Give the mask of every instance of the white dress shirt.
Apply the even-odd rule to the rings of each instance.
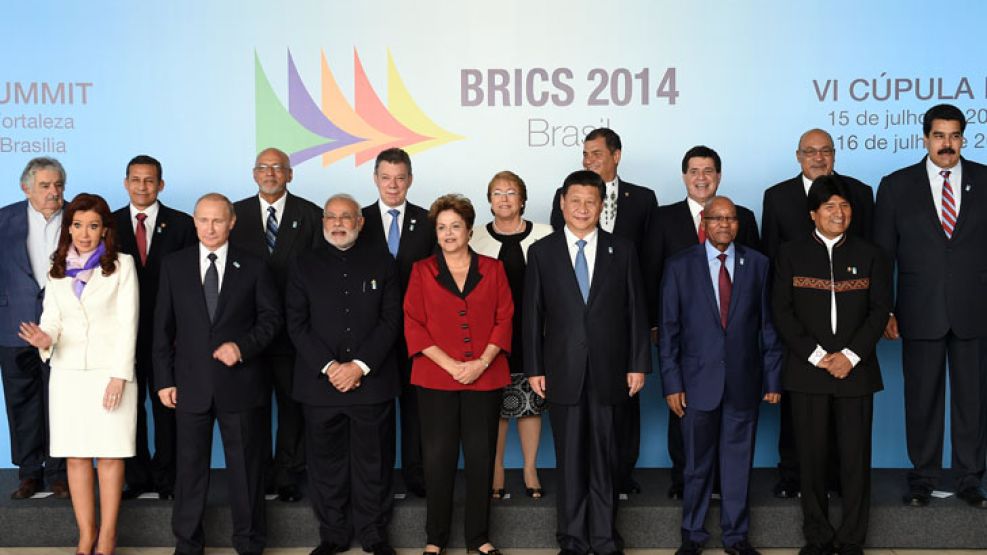
[[[802,177],[801,175],[802,179],[803,186],[806,196],[807,197],[809,189],[810,189],[813,182],[813,181],[808,178],[803,174]]]
[[[209,254],[214,252],[217,256],[215,263],[217,268],[218,276],[218,281],[219,291],[221,291],[223,282],[229,245],[228,241],[214,251],[211,251],[200,242],[199,244],[200,266],[200,274],[201,282],[204,282],[206,274],[210,264],[208,257]]]
[[[725,251],[721,252],[708,240],[704,243],[708,260],[708,265],[711,279],[718,308],[721,308],[719,285],[719,277],[721,266],[725,265],[732,284],[734,280],[734,272],[736,260],[734,243],[730,243],[727,247]],[[722,254],[726,254],[726,259],[722,264],[718,258]]]
[[[32,272],[39,287],[43,289],[46,285],[51,265],[51,257],[57,247],[61,226],[63,213],[61,209],[54,213],[50,219],[46,220],[43,214],[36,210],[28,201],[27,206],[28,232],[26,245]]]
[[[392,216],[387,212],[392,209],[396,209],[400,212],[397,217],[398,221],[398,229],[403,231],[403,223],[406,212],[407,202],[403,202],[401,205],[394,207],[387,206],[382,200],[378,199],[378,204],[381,214],[381,218],[385,240],[385,244],[389,237]]]
[[[129,207],[131,216],[130,220],[136,237],[137,227],[138,223],[136,215],[143,212],[146,216],[144,223],[146,239],[146,246],[147,250],[145,254],[150,253],[151,243],[153,239],[157,216],[159,212],[159,203],[156,201],[144,210],[140,210],[130,203]]]
[[[702,225],[700,213],[704,210],[704,206],[690,197],[687,197],[687,204],[698,236],[700,224]]]
[[[613,231],[617,215],[618,189],[618,179],[620,178],[615,176],[614,180],[605,183],[606,191],[599,226],[606,231],[612,233]],[[607,200],[612,198],[612,211],[607,211]]]
[[[287,194],[286,191],[280,198],[273,203],[269,203],[260,195],[258,195],[262,221],[265,233],[267,230],[267,222],[269,215],[268,208],[272,206],[275,208],[275,219],[280,230]]]
[[[588,281],[590,285],[592,284],[595,267],[598,233],[595,229],[582,238],[587,242],[583,249],[587,264],[588,274]],[[575,267],[576,258],[579,248],[576,242],[580,239],[575,234],[571,232],[568,226],[564,226],[564,233],[570,257],[571,264]]]
[[[957,163],[953,168],[940,168],[933,163],[931,159],[927,157],[926,162],[926,167],[937,217],[942,220],[942,190],[944,179],[939,173],[942,170],[947,169],[951,172],[949,178],[950,183],[953,193],[954,201],[957,217],[959,216],[961,208],[962,188],[962,163]]]

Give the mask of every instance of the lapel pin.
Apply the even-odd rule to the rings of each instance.
[[[855,275],[858,273],[857,268],[853,266],[849,266],[851,267],[847,267],[847,271]]]
[[[612,255],[613,253],[613,248],[614,247],[610,246],[608,248],[608,253]]]
[[[163,233],[163,230],[164,226],[162,225],[163,226],[158,226],[156,229],[156,233],[159,234]]]
[[[411,219],[409,229],[409,231],[414,231],[415,223],[416,225],[416,221],[415,219]]]
[[[377,288],[376,280],[372,278],[371,283],[371,288],[372,290],[376,290]]]
[[[625,197],[629,197],[630,195],[628,194],[630,193],[625,191],[624,194]]]
[[[738,259],[740,265],[743,266],[745,262],[745,259],[742,257]]]
[[[298,223],[297,220],[292,222],[292,228],[295,229],[298,227]]]
[[[233,266],[238,269],[240,268],[240,265],[238,261],[233,261]]]
[[[965,192],[970,192],[971,188],[971,187],[968,183],[965,187]]]

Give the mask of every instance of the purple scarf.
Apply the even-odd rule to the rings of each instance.
[[[73,290],[78,299],[80,298],[86,285],[90,279],[94,268],[99,266],[100,257],[105,253],[105,247],[103,242],[101,241],[96,249],[91,253],[85,261],[74,246],[71,246],[66,254],[66,277],[73,277]]]

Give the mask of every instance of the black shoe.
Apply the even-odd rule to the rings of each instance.
[[[313,550],[309,555],[334,555],[337,553],[348,551],[348,546],[345,546],[332,543],[320,543],[320,545]]]
[[[406,482],[406,487],[407,491],[412,493],[416,496],[420,498],[426,498],[426,490],[423,484],[418,482]]]
[[[62,479],[52,480],[49,486],[54,498],[59,499],[69,499],[71,496],[67,481]]]
[[[173,488],[167,487],[163,487],[158,490],[159,500],[174,500],[174,493]]]
[[[673,483],[669,488],[667,492],[668,498],[674,500],[682,500],[683,496],[684,489],[684,485],[680,483]]]
[[[467,555],[502,555],[500,551],[496,548],[492,548],[486,551],[482,551],[478,549],[467,549]]]
[[[702,553],[703,546],[701,544],[689,540],[685,540],[676,551],[674,555],[698,555]]]
[[[729,555],[760,555],[760,552],[753,548],[747,540],[743,540],[724,548],[725,553]]]
[[[10,498],[16,500],[31,498],[40,488],[40,480],[29,478],[21,481],[17,489],[16,489],[11,493]]]
[[[278,499],[283,502],[296,502],[302,499],[302,495],[297,485],[291,484],[278,487]]]
[[[380,542],[373,545],[368,548],[364,548],[365,552],[371,553],[374,555],[396,555],[395,551],[388,543],[384,542]]]
[[[141,495],[149,491],[153,491],[151,487],[144,485],[126,485],[123,490],[121,496],[123,500],[130,500],[138,498]]]
[[[831,555],[834,551],[832,546],[828,544],[819,544],[811,543],[806,545],[799,550],[799,555]]]
[[[795,481],[783,479],[776,483],[773,489],[773,495],[777,498],[781,498],[785,499],[798,497],[800,490],[799,484]]]
[[[962,490],[957,493],[957,497],[965,502],[972,507],[983,509],[987,509],[987,496],[982,488],[976,486],[972,486]]]
[[[903,496],[903,503],[908,506],[915,507],[925,507],[930,503],[931,491],[927,489],[918,487],[913,487],[909,492],[909,493]]]
[[[863,555],[864,552],[861,546],[854,544],[842,544],[836,551],[837,554],[842,555]]]
[[[643,491],[640,485],[633,477],[629,476],[623,481],[618,492],[620,494],[628,495],[631,494],[639,494]]]

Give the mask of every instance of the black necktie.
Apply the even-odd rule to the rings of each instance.
[[[218,271],[215,262],[218,256],[214,253],[210,253],[207,258],[211,261],[206,273],[203,283],[204,293],[208,314],[211,322],[213,322],[218,303],[219,291],[219,282]]]

